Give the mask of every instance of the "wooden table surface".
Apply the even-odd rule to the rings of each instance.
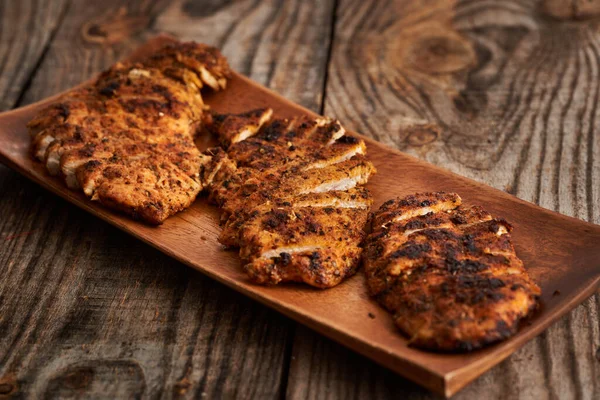
[[[418,157],[555,211],[600,224],[600,66],[600,0],[531,0],[400,1],[330,0],[158,1],[0,0],[0,111],[22,106],[68,88],[104,69],[159,31],[220,46],[233,68],[312,110],[339,118],[346,126]],[[0,166],[0,397],[195,398],[420,398],[435,398],[428,391],[325,338],[201,275],[43,190],[4,166]],[[541,399],[600,398],[600,298],[597,294],[457,395],[456,399]]]

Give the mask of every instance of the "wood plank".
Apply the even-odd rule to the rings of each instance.
[[[29,78],[37,66],[62,19],[66,10],[67,0],[48,1],[24,0],[22,1],[6,1],[0,2],[0,111],[4,111],[12,108],[16,105]]]
[[[554,210],[600,224],[600,133],[597,129],[600,57],[600,40],[595,19],[586,19],[597,5],[573,1],[549,1],[539,5],[525,1],[366,1],[341,0],[338,9],[332,57],[326,91],[325,113],[340,118],[349,127],[418,157]],[[460,393],[456,398],[600,398],[600,366],[598,362],[600,296],[595,295],[541,335]],[[305,328],[298,330],[295,338],[287,392],[290,398],[338,398],[374,394],[381,398],[431,398],[432,394]]]
[[[6,168],[0,166],[0,191],[10,194],[0,197],[0,265],[8,266],[0,272],[0,391],[27,397],[59,396],[144,397],[203,397],[280,398],[288,353],[291,321],[188,268],[59,199]],[[310,108],[320,107],[327,43],[318,36],[331,24],[331,1],[316,9],[300,1],[229,4],[217,5],[213,2],[176,2],[108,1],[97,4],[76,0],[71,6],[24,98],[26,104],[73,86],[110,65],[157,31],[168,30],[190,39],[219,44],[237,69],[272,87],[283,84],[291,69],[296,79],[308,85],[286,86],[286,95]]]

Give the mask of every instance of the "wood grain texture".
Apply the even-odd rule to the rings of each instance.
[[[341,118],[351,127],[408,153],[559,212],[600,224],[600,143],[598,98],[600,90],[600,23],[595,17],[597,2],[561,1],[532,2],[524,1],[394,1],[370,2],[343,0],[339,3],[324,113]],[[578,398],[591,399],[600,397],[599,328],[600,296],[595,295],[504,362],[480,378],[455,398]],[[288,392],[290,398],[318,398],[326,391],[330,398],[345,398],[347,393],[365,393],[372,389],[382,398],[430,398],[430,394],[332,342],[304,329],[298,331],[294,344]],[[368,373],[369,379],[356,379]]]
[[[25,0],[21,1],[0,1],[0,111],[4,111],[12,108],[17,105],[23,92],[28,85],[28,79],[36,68],[38,63],[42,58],[65,14],[67,7],[67,0],[61,0],[48,2],[41,0]]]
[[[91,216],[76,209],[0,165],[0,191],[10,195],[0,197],[0,320],[0,396],[46,397],[95,396],[114,398],[149,397],[222,398],[279,398],[284,386],[292,322],[169,258]],[[245,62],[234,66],[266,84],[283,86],[290,69],[298,81],[308,82],[310,86],[287,85],[285,95],[310,108],[320,108],[328,41],[320,40],[320,32],[329,30],[332,7],[313,8],[299,1],[277,2],[244,2],[236,5],[207,2],[130,2],[112,1],[95,4],[85,1],[72,1],[30,83],[23,94],[23,102],[30,103],[79,83],[120,59],[156,31],[169,30],[198,41],[211,42],[216,39],[232,60]],[[0,54],[9,54],[9,46],[27,42],[25,38],[0,43]],[[297,44],[295,52],[284,55],[283,45],[290,34]],[[25,8],[18,10],[24,17],[35,11]],[[231,19],[232,10],[244,11]],[[44,33],[49,26],[38,26]],[[13,107],[15,99],[5,105]],[[61,4],[53,3],[49,10]]]
[[[320,111],[322,104],[322,98],[333,13],[333,0],[318,1],[318,6],[302,0],[279,1],[275,0],[255,0],[215,2],[184,2],[180,0],[173,2],[156,20],[155,30],[171,33],[183,40],[201,39],[207,43],[219,47],[228,59],[232,68],[289,99],[314,111]],[[202,23],[194,22],[201,17]]]
[[[589,297],[600,284],[600,249],[596,245],[600,240],[600,227],[541,208],[480,183],[457,175],[391,149],[365,137],[369,150],[369,157],[378,170],[377,178],[368,184],[377,206],[397,192],[410,193],[417,191],[454,190],[460,192],[466,204],[485,204],[492,214],[503,215],[514,223],[514,241],[517,252],[528,267],[529,274],[542,288],[541,309],[510,339],[476,352],[451,355],[426,352],[408,346],[408,340],[398,333],[385,312],[368,297],[361,272],[331,290],[319,291],[299,285],[263,286],[251,283],[239,267],[239,260],[235,253],[222,250],[216,239],[219,230],[217,211],[204,200],[197,201],[187,210],[170,218],[159,228],[148,226],[106,209],[86,198],[83,194],[66,189],[60,179],[49,177],[44,167],[30,158],[25,123],[43,107],[55,100],[51,99],[0,116],[0,159],[34,181],[80,207],[228,286],[281,312],[437,392],[449,396],[539,334],[555,320]],[[207,93],[206,102],[219,112],[240,112],[256,106],[271,106],[278,115],[286,117],[301,114],[316,116],[316,114],[282,97],[239,74],[233,73],[226,91]],[[171,38],[160,37],[150,41],[135,54],[142,56],[156,50]],[[403,168],[410,179],[398,180],[398,168]],[[539,236],[540,228],[550,233],[543,237]],[[554,295],[558,290],[564,294],[559,297]]]
[[[338,8],[333,57],[327,87],[327,113],[342,117],[346,125],[419,157],[570,215],[598,223],[599,141],[596,125],[598,65],[596,2],[579,0],[447,2],[352,2],[340,0]],[[123,397],[136,393],[194,396],[200,394],[278,397],[285,386],[286,363],[269,354],[285,352],[293,323],[175,263],[44,191],[0,165],[0,198],[0,266],[10,266],[0,271],[0,312],[13,307],[9,318],[0,316],[0,337],[15,323],[24,335],[41,326],[31,340],[41,337],[42,359],[29,352],[24,374],[0,373],[0,393],[25,394],[47,390],[48,394],[101,393]],[[66,2],[0,1],[0,60],[7,65],[0,74],[0,97],[3,110],[21,101],[31,102],[80,82],[155,32],[163,30],[222,46],[235,68],[313,110],[321,108],[332,4],[302,5],[298,2],[216,1],[133,2],[125,8],[115,0],[100,8],[83,1]],[[598,398],[600,368],[594,356],[600,342],[597,295],[464,391],[456,398]],[[295,335],[287,391],[291,398],[401,397],[430,398],[426,390],[301,326]],[[147,379],[127,359],[156,360],[167,350],[141,333],[139,325],[129,325],[119,332],[115,326],[145,312],[146,303],[171,315],[181,291],[186,305],[179,321],[169,321],[163,330],[176,331],[171,372],[165,380],[145,388]],[[65,354],[65,348],[49,349],[61,342],[52,329],[69,317],[66,327],[80,341],[89,335],[97,356],[112,355],[125,362],[91,368],[77,364],[86,356],[64,357],[72,368],[53,377],[42,365]],[[274,331],[247,353],[239,343],[232,352],[211,344],[225,332],[239,329],[245,339],[248,327],[236,327],[245,314],[267,314],[252,322],[263,335],[267,320]],[[252,364],[253,357],[263,357],[284,382],[270,376],[230,378],[229,365],[246,356],[243,372],[266,365],[264,360]],[[74,297],[62,304],[63,295],[94,276],[86,290],[95,290],[97,299],[91,307]],[[144,282],[146,265],[161,271],[150,274],[161,283],[164,274],[175,274],[161,288],[136,289],[136,277]],[[137,271],[114,289],[106,283],[130,263]],[[56,38],[62,15],[65,19],[60,41],[54,40],[49,60],[39,58],[52,38]],[[120,304],[119,294],[143,291],[137,302]],[[141,362],[152,377],[161,376],[163,365]],[[191,327],[203,314],[210,316],[207,331]],[[232,301],[251,305],[236,314]],[[150,315],[135,320],[142,326],[152,325]],[[77,328],[79,317],[89,314],[94,317]],[[112,371],[118,372],[123,383],[114,386]],[[42,60],[35,83],[28,78]],[[25,354],[28,342],[20,340],[20,353]],[[447,108],[452,113],[436,115],[434,110]],[[44,286],[34,280],[40,277],[51,279]],[[109,328],[102,327],[106,320],[117,322]],[[216,295],[220,304],[206,305]],[[147,333],[160,336],[159,327]],[[0,339],[0,357],[6,344]],[[473,133],[466,142],[463,133]]]

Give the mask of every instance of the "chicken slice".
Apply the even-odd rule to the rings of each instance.
[[[106,179],[113,179],[114,175],[105,173],[105,169],[109,168],[114,165],[129,165],[138,161],[150,159],[158,163],[167,162],[200,185],[199,176],[199,151],[193,144],[185,140],[178,143],[173,141],[158,143],[147,143],[139,141],[131,141],[119,140],[116,146],[109,141],[99,146],[86,146],[82,149],[75,150],[64,155],[61,160],[61,169],[67,178],[67,183],[77,187],[81,187],[86,195],[93,196],[99,184]],[[162,168],[161,164],[158,168]]]
[[[199,43],[190,42],[167,45],[144,61],[144,65],[150,66],[165,71],[165,75],[178,80],[187,85],[197,85],[199,90],[204,83],[216,91],[226,88],[227,80],[230,74],[230,70],[226,60],[221,54],[219,50],[214,47]],[[193,76],[193,80],[188,79]]]
[[[227,152],[232,159],[236,160],[238,166],[264,170],[290,163],[302,161],[309,169],[313,163],[317,168],[319,162],[323,163],[329,161],[329,163],[339,162],[350,158],[356,154],[364,154],[365,146],[363,141],[350,136],[344,137],[344,130],[338,121],[322,118],[311,121],[305,116],[292,119],[276,119],[265,125],[263,129],[254,136],[231,146]]]
[[[221,147],[207,149],[201,156],[200,178],[204,185],[208,193],[209,201],[220,206],[225,202],[230,191],[232,192],[242,186],[245,176],[237,167],[236,163],[231,159],[228,156]]]
[[[82,120],[88,116],[91,110],[100,109],[102,106],[102,102],[94,98],[95,87],[86,87],[79,90],[74,91],[60,101],[49,106],[42,112],[36,115],[27,124],[30,134],[33,138],[39,133],[50,127],[57,126],[68,122],[74,125],[78,125]]]
[[[283,196],[254,207],[246,209],[240,209],[230,215],[226,221],[219,237],[219,242],[227,246],[239,246],[239,234],[240,230],[247,222],[256,218],[261,215],[261,211],[266,207],[288,207],[294,209],[309,207],[316,208],[341,209],[358,209],[364,211],[365,216],[372,204],[372,199],[368,190],[362,186],[344,191],[335,191],[323,193],[311,193],[300,195],[295,195]],[[247,203],[258,204],[251,201]]]
[[[421,193],[385,202],[380,208],[374,217],[373,224],[374,228],[382,227],[387,224],[395,223],[415,217],[428,214],[432,212],[435,213],[454,209],[461,204],[461,198],[455,193],[436,192],[434,193]]]
[[[240,234],[241,249],[240,254],[245,270],[254,282],[261,283],[276,284],[282,281],[291,282],[303,282],[315,287],[324,288],[334,286],[355,272],[359,263],[361,251],[360,245],[364,237],[363,228],[368,214],[363,209],[351,208],[316,207],[263,207],[256,210],[259,214],[245,223]]]
[[[91,199],[98,201],[106,206],[120,210],[134,217],[149,221],[162,222],[169,216],[190,206],[201,188],[199,183],[183,172],[175,165],[167,161],[154,160],[152,157],[127,163],[113,163],[102,171],[103,179],[99,181]],[[163,196],[164,192],[168,192],[170,196]]]
[[[213,113],[210,124],[210,128],[219,138],[223,146],[227,148],[233,144],[243,141],[256,134],[262,126],[270,120],[273,113],[272,108],[261,108],[238,114],[223,114]]]
[[[396,324],[414,346],[441,351],[469,351],[508,337],[516,332],[520,320],[528,316],[538,305],[540,289],[531,279],[514,250],[510,235],[511,227],[506,221],[494,218],[480,207],[463,207],[459,195],[439,192],[418,194],[384,203],[373,219],[373,232],[369,235],[364,255],[365,272],[370,293],[392,314]]]
[[[274,170],[267,173],[256,172],[252,174],[247,174],[240,178],[241,183],[238,187],[232,185],[222,190],[228,194],[219,194],[226,199],[222,205],[222,210],[227,217],[238,210],[243,210],[279,198],[309,194],[349,190],[366,183],[371,175],[375,172],[373,165],[362,156],[358,156],[346,161],[320,169],[312,169],[305,171],[296,171],[292,168],[282,170]],[[244,174],[245,170],[241,170],[240,174]]]
[[[322,168],[345,161],[357,156],[366,154],[366,146],[363,140],[358,139],[352,136],[346,135],[330,145],[313,150],[308,146],[302,149],[303,153],[301,156],[305,161],[304,169]]]
[[[110,139],[116,132],[121,137],[140,137],[145,140],[147,135],[142,135],[135,125],[127,124],[123,120],[111,115],[92,114],[85,118],[85,125],[67,123],[60,125],[53,126],[46,130],[51,132],[54,140],[46,147],[44,155],[39,159],[45,163],[49,173],[54,176],[61,174],[60,166],[62,157],[65,152],[82,148],[87,144],[89,145],[101,142],[106,138]],[[34,139],[37,140],[44,135],[40,134]],[[67,183],[71,177],[65,176]]]

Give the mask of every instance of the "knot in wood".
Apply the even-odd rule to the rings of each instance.
[[[17,389],[17,385],[15,380],[13,376],[7,376],[9,377],[4,377],[0,379],[0,396],[3,396],[2,397],[11,395],[15,393]]]
[[[411,146],[418,147],[434,142],[440,135],[441,131],[439,126],[435,124],[421,124],[407,127],[402,129],[405,131],[407,143]]]
[[[89,21],[82,26],[81,34],[85,42],[97,44],[109,45],[121,42],[145,30],[150,23],[150,16],[146,15],[136,15],[130,14],[125,7],[121,7],[116,12],[103,15]]]
[[[450,32],[448,35],[432,36],[424,37],[414,42],[409,53],[410,60],[414,69],[434,74],[441,74],[457,72],[466,68],[472,64],[475,60],[474,50],[469,42],[458,35]]]
[[[82,389],[88,386],[93,379],[94,373],[91,368],[81,368],[65,375],[62,379],[65,386],[74,389]]]

